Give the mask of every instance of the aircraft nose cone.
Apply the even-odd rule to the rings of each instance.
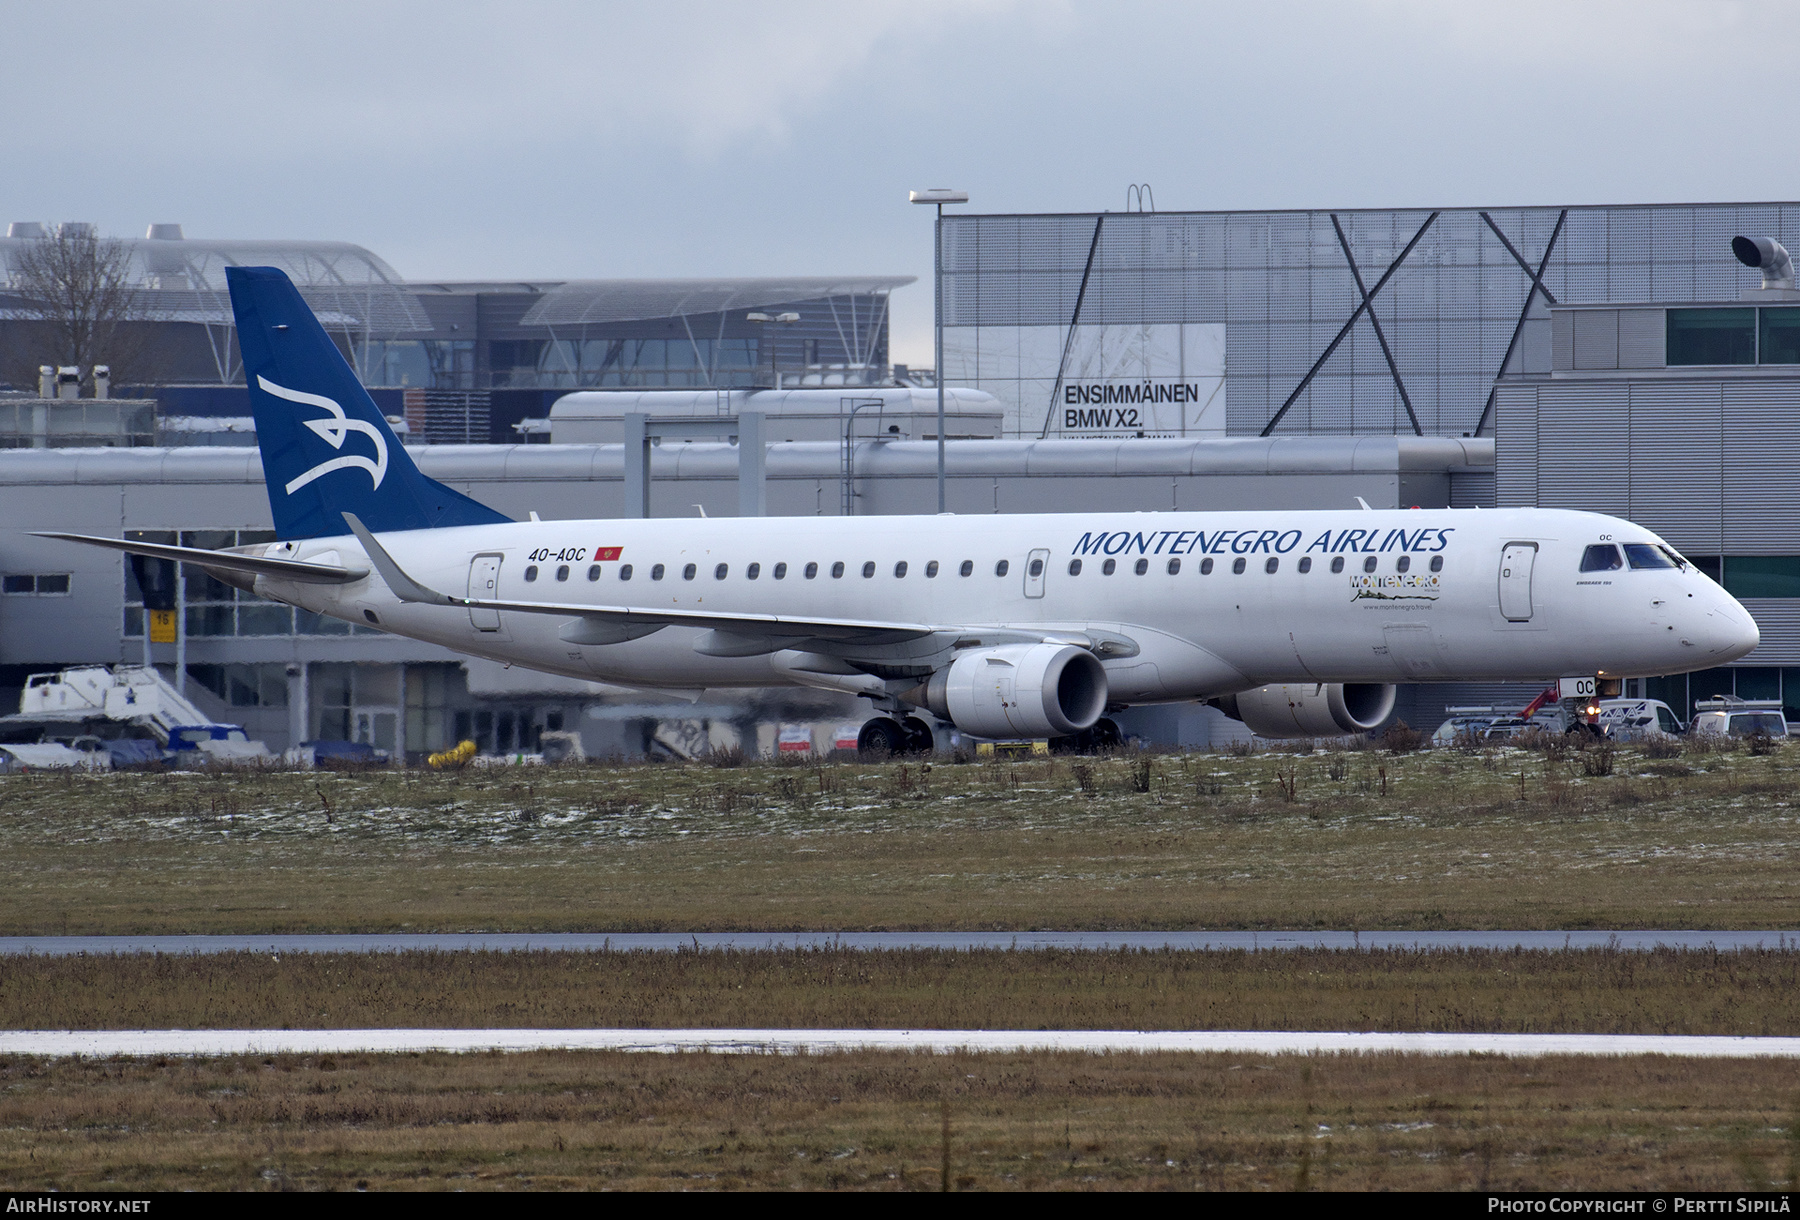
[[[1760,630],[1754,619],[1744,607],[1734,599],[1728,597],[1708,610],[1705,622],[1699,633],[1704,638],[1694,640],[1706,650],[1709,660],[1716,664],[1734,660],[1747,654],[1757,647],[1760,641]]]

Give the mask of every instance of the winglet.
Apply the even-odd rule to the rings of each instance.
[[[1356,496],[1355,499],[1364,511],[1374,511],[1369,504],[1362,496]]]
[[[460,605],[465,603],[420,584],[407,575],[377,541],[356,514],[346,511],[342,516],[391,591],[402,601],[450,606]]]

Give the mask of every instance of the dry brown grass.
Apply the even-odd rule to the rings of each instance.
[[[1795,927],[1800,924],[1800,870],[1796,870],[1800,745],[1762,756],[1713,750],[1675,762],[1620,749],[1608,776],[1587,775],[1583,757],[1508,750],[1245,755],[1175,754],[986,763],[568,767],[494,770],[0,777],[0,933],[786,929]]]
[[[885,951],[828,949],[791,952],[469,953],[329,954],[0,958],[0,1029],[457,1027],[693,1027],[1377,1030],[1777,1035],[1800,1034],[1800,1010],[1793,1004],[1800,952],[1620,951],[1278,952]]]
[[[1800,1064],[1795,1062],[1224,1055],[921,1055],[870,1052],[796,1057],[575,1053],[0,1062],[0,1187],[12,1189],[824,1189],[939,1190],[946,1152],[952,1189],[1252,1189],[1739,1190],[1795,1181]]]

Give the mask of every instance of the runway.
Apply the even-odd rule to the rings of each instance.
[[[640,933],[507,933],[260,935],[39,936],[0,937],[0,955],[300,953],[466,952],[786,951],[823,949],[880,950],[1012,950],[1273,951],[1299,949],[1444,951],[1472,949],[1557,951],[1612,948],[1631,952],[1663,948],[1722,951],[1800,949],[1800,930],[1440,931],[1274,931],[1138,932],[1064,931],[1007,933],[958,932]]]
[[[1659,1036],[1655,1035],[1185,1031],[804,1030],[774,1029],[335,1029],[331,1030],[161,1030],[0,1032],[0,1055],[109,1057],[458,1053],[546,1051],[612,1051],[646,1053],[789,1054],[876,1050],[940,1053],[970,1052],[1183,1053],[1497,1055],[1511,1057],[1658,1055],[1688,1058],[1800,1058],[1800,1037]]]

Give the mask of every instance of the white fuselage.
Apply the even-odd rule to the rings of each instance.
[[[1056,628],[1124,638],[1130,655],[1101,656],[1117,704],[1193,700],[1275,683],[1530,680],[1575,674],[1621,677],[1683,672],[1724,664],[1756,646],[1757,626],[1741,605],[1691,565],[1582,573],[1583,551],[1597,542],[1660,544],[1654,534],[1619,518],[1561,510],[1327,511],[886,517],[536,521],[383,534],[380,540],[410,577],[443,592],[498,601],[567,603],[571,617],[400,602],[377,574],[343,587],[257,578],[260,595],[471,654],[551,672],[633,686],[679,688],[776,686],[800,682],[780,651],[748,656],[709,656],[695,650],[706,631],[672,625],[638,639],[599,645],[567,643],[561,634],[585,605],[936,624],[958,629]],[[855,661],[877,671],[920,673],[946,661],[950,644],[936,640],[877,648]],[[267,555],[329,563],[361,561],[363,550],[352,536],[272,544]]]

